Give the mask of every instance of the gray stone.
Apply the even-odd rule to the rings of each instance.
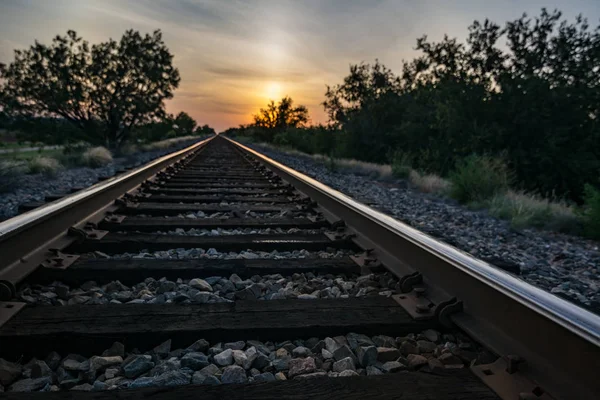
[[[257,369],[262,370],[271,364],[271,362],[269,358],[264,354],[263,353],[259,353],[256,358],[252,364],[252,368],[253,367]]]
[[[153,351],[156,355],[163,358],[167,356],[169,353],[171,349],[171,339],[169,339],[154,348]]]
[[[345,370],[355,370],[355,364],[352,358],[348,357],[345,358],[335,362],[333,365],[333,371],[336,372],[341,372]]]
[[[100,372],[107,368],[115,365],[119,365],[123,363],[123,359],[119,356],[103,357],[94,356],[90,358],[90,370]]]
[[[46,363],[53,371],[57,369],[60,365],[61,358],[59,354],[57,352],[53,351],[54,352],[49,353],[45,360]]]
[[[104,382],[97,380],[96,380],[93,385],[93,391],[100,391],[107,390],[109,386]]]
[[[334,339],[328,337],[324,340],[325,344],[325,348],[331,353],[333,354],[340,346]]]
[[[245,383],[247,380],[246,371],[241,367],[236,365],[234,366],[229,366],[225,368],[221,377],[221,382],[225,384],[232,383]]]
[[[150,387],[155,386],[155,378],[153,377],[140,377],[136,379],[129,385],[129,388],[139,388]]]
[[[52,369],[48,366],[46,362],[40,360],[36,360],[31,366],[31,374],[30,378],[32,378],[51,377],[53,373]]]
[[[286,358],[277,358],[275,359],[271,362],[274,368],[278,371],[283,371],[288,369],[289,368],[289,364],[290,358],[288,357],[284,357]]]
[[[396,347],[396,342],[394,338],[389,336],[383,335],[373,336],[373,341],[376,346],[379,347],[391,348]]]
[[[288,377],[292,378],[295,376],[314,372],[316,370],[316,366],[314,358],[310,357],[304,358],[298,358],[290,360],[288,365],[289,367]]]
[[[212,375],[209,375],[201,374],[199,370],[193,375],[192,380],[192,384],[214,385],[218,385],[222,383],[220,381],[216,376]]]
[[[422,366],[427,365],[427,359],[424,357],[420,355],[414,354],[409,354],[407,357],[408,365],[412,368],[418,368]]]
[[[65,359],[62,363],[62,367],[66,370],[70,371],[85,372],[89,370],[90,366],[89,361],[84,361],[80,362],[74,359]]]
[[[220,368],[213,364],[211,364],[203,368],[199,371],[197,373],[205,375],[215,375],[220,372]]]
[[[130,378],[135,378],[154,367],[154,363],[152,361],[152,357],[148,355],[136,355],[128,358],[122,365],[122,369],[125,377]]]
[[[70,390],[75,391],[92,391],[93,387],[92,385],[88,383],[83,383],[85,384],[78,385],[71,388]]]
[[[246,358],[241,365],[246,370],[250,369],[252,365],[258,356],[258,352],[255,347],[249,347],[245,352],[245,356]]]
[[[328,373],[324,372],[315,372],[313,373],[301,375],[296,376],[295,379],[309,379],[313,378],[326,377]]]
[[[41,389],[48,385],[52,385],[52,379],[49,377],[42,377],[34,379],[29,378],[17,381],[12,384],[9,389],[10,391],[19,392],[29,392]]]
[[[341,359],[349,357],[353,360],[354,364],[358,363],[356,356],[352,350],[346,345],[343,345],[333,352],[334,359],[337,361],[341,360]]]
[[[431,372],[439,372],[444,370],[445,368],[444,364],[439,360],[435,358],[432,358],[428,359],[428,366]]]
[[[243,341],[236,341],[238,342],[233,342],[225,343],[223,347],[225,348],[223,349],[242,350],[245,346],[245,342]]]
[[[255,376],[254,377],[254,382],[269,382],[276,381],[276,379],[274,375],[270,372],[267,372],[259,374]]]
[[[424,340],[421,340],[417,341],[418,348],[420,353],[432,353],[436,348],[437,347],[435,343],[428,341]]]
[[[257,284],[253,284],[241,290],[236,292],[235,293],[235,298],[241,300],[253,300],[258,298],[262,295],[262,291],[261,287]]]
[[[326,349],[322,349],[321,352],[322,357],[327,360],[333,358],[333,354],[331,353]]]
[[[204,353],[208,350],[210,346],[209,342],[204,339],[199,339],[186,349],[191,350],[195,352],[200,352]]]
[[[438,357],[438,359],[445,365],[463,365],[463,361],[457,356],[451,353],[445,353]]]
[[[367,336],[362,334],[353,333],[349,333],[346,337],[348,344],[352,350],[356,350],[359,346],[373,346],[374,344],[372,340]]]
[[[222,367],[230,365],[233,363],[233,353],[232,349],[227,349],[216,355],[213,358],[215,364]]]
[[[122,343],[118,342],[114,342],[111,347],[103,352],[102,355],[104,357],[117,356],[124,357],[125,349],[124,351],[124,346]]]
[[[368,366],[366,369],[367,376],[383,375],[383,372],[379,369],[373,366]]]
[[[185,368],[189,368],[195,371],[199,370],[209,365],[208,357],[202,353],[191,352],[193,353],[188,353],[184,355],[181,359],[181,367]]]
[[[401,355],[400,351],[396,348],[378,347],[377,350],[377,360],[380,362],[384,363],[390,361],[394,361],[398,359]]]
[[[249,340],[248,342],[247,340],[247,346],[250,347],[254,347],[261,353],[268,355],[270,352],[269,348],[264,344],[262,342],[253,340]]]
[[[191,287],[204,292],[213,292],[213,289],[211,285],[203,279],[196,278],[191,280],[190,281],[188,285]]]
[[[164,281],[160,283],[156,293],[161,294],[168,292],[170,292],[176,290],[177,286],[178,285],[174,282],[170,281]]]
[[[111,379],[118,375],[120,371],[120,368],[107,368],[104,373],[104,375],[106,378],[107,379]]]
[[[191,376],[186,374],[181,371],[169,371],[160,375],[154,379],[155,385],[161,387],[171,387],[176,386],[185,385],[189,384],[191,380]]]
[[[7,386],[14,382],[21,375],[22,369],[20,365],[10,362],[0,358],[0,382],[3,386]]]
[[[295,357],[306,357],[310,355],[311,353],[309,349],[303,346],[299,346],[292,350],[292,355]]]
[[[401,363],[397,361],[390,361],[386,362],[381,366],[382,370],[386,372],[391,373],[407,369],[407,367]]]
[[[428,340],[435,343],[439,341],[440,335],[438,332],[432,329],[428,329],[424,331],[423,332],[423,336]]]
[[[231,350],[233,351],[233,355],[234,363],[237,365],[244,367],[244,365],[247,365],[248,361],[245,352],[241,350]]]
[[[419,352],[417,345],[415,342],[406,340],[408,341],[403,341],[400,346],[399,349],[402,355],[407,356],[410,354],[418,354]]]
[[[340,372],[338,376],[341,377],[347,377],[356,376],[360,375],[356,372],[351,370],[345,370],[341,372]]]
[[[377,348],[374,346],[359,346],[357,349],[357,355],[358,361],[361,366],[366,367],[374,364],[377,362],[378,354]]]

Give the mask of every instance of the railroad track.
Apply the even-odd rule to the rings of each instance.
[[[600,392],[597,380],[600,324],[597,317],[444,244],[224,137],[215,137],[0,224],[0,383],[6,399],[237,398],[519,399],[594,398]],[[26,389],[48,393],[18,393]]]

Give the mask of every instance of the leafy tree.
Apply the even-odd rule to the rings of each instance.
[[[272,100],[267,106],[267,108],[261,108],[258,114],[254,115],[255,127],[262,128],[263,135],[262,139],[271,142],[276,134],[290,128],[295,128],[304,126],[309,120],[308,110],[304,105],[294,106],[293,100],[289,97],[285,97],[277,104]]]
[[[15,50],[15,60],[7,66],[0,64],[0,105],[11,114],[64,118],[80,128],[88,137],[90,141],[106,144],[115,147],[127,140],[135,126],[148,123],[164,115],[164,100],[171,98],[180,80],[178,70],[172,66],[172,55],[164,43],[160,30],[142,36],[138,31],[128,30],[119,41],[112,40],[91,46],[73,31],[68,31],[66,36],[56,36],[50,46],[37,42],[27,50]]]
[[[199,135],[212,135],[216,134],[216,132],[213,128],[206,124],[202,126],[198,126],[194,132],[194,134]]]
[[[173,126],[176,132],[177,132],[177,136],[182,136],[191,135],[196,127],[197,124],[195,120],[185,112],[181,112],[173,119]]]

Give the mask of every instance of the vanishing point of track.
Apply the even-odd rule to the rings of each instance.
[[[171,399],[212,398],[437,399],[595,398],[599,393],[600,318],[527,284],[517,278],[438,241],[225,137],[217,136],[0,223],[0,358],[11,361],[45,358],[47,353],[97,355],[119,340],[127,351],[147,352],[169,338],[174,348],[184,348],[201,338],[211,342],[258,341],[286,346],[298,338],[317,345],[307,352],[318,353],[325,337],[334,337],[336,350],[348,345],[361,354],[350,377],[332,378],[328,359],[315,363],[295,360],[306,369],[294,376],[288,367],[272,367],[276,360],[262,369],[287,374],[287,380],[247,384],[193,385],[135,388],[74,393],[56,381],[61,391],[42,393],[3,393],[6,399],[95,399],[136,398]],[[116,281],[131,286],[150,278],[173,281],[228,276],[234,274],[249,284],[231,296],[231,301],[201,304],[188,301],[147,304],[71,304],[59,306],[32,306],[15,299],[22,285],[45,285],[56,280],[75,287],[91,281],[100,285]],[[395,276],[395,291],[363,296],[283,296],[257,301],[249,278],[279,274],[290,277],[295,274],[378,276],[383,273]],[[404,365],[407,358],[399,357],[401,368],[383,367],[383,358],[393,354],[395,343],[379,347],[371,363],[363,353],[373,346],[368,337],[414,337],[424,330],[467,336],[497,357],[484,363],[462,357],[459,365],[440,365],[428,351],[420,351],[430,361],[422,365]],[[216,254],[265,254],[269,252],[316,254],[323,252],[344,256],[323,258],[305,257],[117,257],[113,255],[152,252],[166,254],[174,249],[189,256],[193,249],[210,249]],[[235,230],[231,235],[174,234],[192,230]],[[368,363],[371,372],[379,369],[388,373],[365,374]]]

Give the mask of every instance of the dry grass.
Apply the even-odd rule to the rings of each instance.
[[[579,233],[581,229],[581,221],[574,209],[563,201],[555,201],[531,194],[509,190],[505,193],[494,196],[489,202],[489,210],[491,214],[499,218],[506,219],[510,221],[512,227],[518,229],[532,227],[562,232],[573,233]]]
[[[6,160],[0,159],[0,193],[8,192],[12,190],[17,187],[19,182],[19,178],[24,174],[28,172],[28,168],[27,163],[23,161],[11,160]]]
[[[81,157],[83,164],[93,168],[101,167],[112,163],[113,159],[112,155],[110,151],[104,147],[101,146],[92,148],[84,152]]]
[[[421,175],[417,170],[411,170],[408,177],[410,182],[414,185],[422,192],[436,194],[446,194],[450,191],[451,184],[449,181],[439,176],[432,174]]]
[[[63,167],[57,159],[53,158],[40,156],[41,157],[36,157],[30,160],[28,164],[29,169],[29,173],[40,173],[47,177],[55,177],[58,173]]]
[[[147,144],[142,146],[142,150],[145,151],[164,150],[174,146],[182,142],[191,140],[200,138],[196,136],[181,136],[183,137],[178,137],[164,140],[152,143]]]

